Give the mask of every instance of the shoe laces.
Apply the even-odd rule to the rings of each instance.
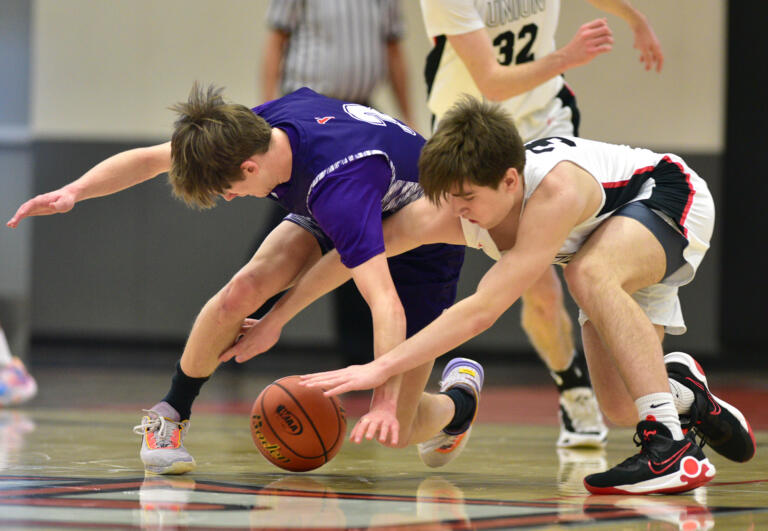
[[[651,446],[651,437],[641,437],[639,433],[636,432],[633,437],[633,441],[636,446],[640,447],[640,451],[624,460],[617,466],[627,466],[640,459],[644,456],[650,456],[656,459],[657,455],[655,449]]]
[[[133,432],[140,435],[144,435],[148,431],[155,432],[155,440],[158,447],[165,447],[171,445],[171,439],[176,430],[180,430],[182,437],[188,427],[188,424],[177,422],[162,416],[153,410],[142,410],[148,414],[144,416],[140,425],[134,426]]]

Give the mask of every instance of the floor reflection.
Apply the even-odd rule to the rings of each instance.
[[[13,467],[19,460],[20,453],[24,448],[24,443],[25,437],[36,429],[36,425],[34,421],[22,411],[7,409],[0,409],[0,472]]]

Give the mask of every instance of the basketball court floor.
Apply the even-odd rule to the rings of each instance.
[[[756,457],[747,464],[732,463],[704,448],[718,473],[709,484],[688,494],[662,496],[591,496],[582,488],[582,476],[616,463],[635,452],[630,429],[612,429],[606,451],[557,451],[556,394],[538,368],[534,378],[518,372],[515,378],[496,373],[484,390],[478,421],[463,455],[442,469],[424,467],[413,448],[395,451],[370,442],[359,445],[346,442],[337,457],[323,467],[307,473],[286,473],[264,460],[251,441],[248,413],[253,400],[267,383],[286,374],[260,374],[254,371],[221,371],[203,390],[195,408],[186,444],[197,460],[198,469],[184,476],[146,476],[137,455],[141,438],[130,429],[139,422],[142,407],[151,406],[167,389],[170,370],[32,366],[41,388],[38,397],[22,409],[0,409],[0,529],[54,529],[393,529],[612,529],[751,530],[768,529],[768,386],[765,374],[708,374],[714,392],[743,410],[752,423],[758,445]],[[343,396],[350,423],[366,409],[368,395]]]

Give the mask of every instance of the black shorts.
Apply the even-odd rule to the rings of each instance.
[[[688,244],[688,240],[651,209],[651,208],[639,201],[626,204],[615,211],[612,216],[624,216],[637,220],[652,232],[663,248],[666,256],[666,269],[664,278],[675,272],[684,264],[683,251]]]

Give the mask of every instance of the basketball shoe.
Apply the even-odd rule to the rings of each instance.
[[[556,445],[560,448],[577,448],[582,447],[601,448],[605,446],[608,430],[603,420],[593,389],[589,387],[577,387],[561,391],[559,398],[559,417],[561,429]]]
[[[696,443],[691,431],[681,441],[674,440],[668,428],[650,416],[645,420],[638,423],[635,438],[635,444],[641,447],[641,451],[605,472],[590,475],[584,478],[584,485],[589,492],[595,494],[645,494],[682,492],[692,490],[710,481],[715,476],[715,469]]]
[[[189,420],[180,421],[179,416],[175,409],[165,402],[160,402],[149,410],[144,410],[147,414],[142,419],[141,424],[133,428],[134,432],[143,436],[140,453],[140,457],[147,471],[159,474],[182,474],[192,470],[196,467],[195,460],[183,445],[183,440],[189,427]]]
[[[478,363],[472,360],[464,358],[454,358],[445,366],[440,384],[440,393],[457,386],[475,397],[475,413],[457,433],[447,433],[443,430],[437,435],[427,441],[418,444],[418,452],[422,461],[429,467],[439,467],[445,465],[459,455],[468,441],[474,420],[478,410],[480,393],[483,384],[484,374],[482,366]]]
[[[684,352],[673,352],[664,357],[669,377],[691,389],[694,394],[694,401],[688,415],[683,415],[680,421],[689,420],[688,425],[696,431],[711,448],[728,459],[739,462],[746,462],[754,456],[756,445],[754,436],[750,425],[741,412],[735,407],[710,393],[704,371],[694,358]]]
[[[8,364],[0,368],[0,406],[5,406],[18,404],[29,401],[36,395],[38,387],[35,380],[28,372],[23,363],[19,358],[14,356]]]

